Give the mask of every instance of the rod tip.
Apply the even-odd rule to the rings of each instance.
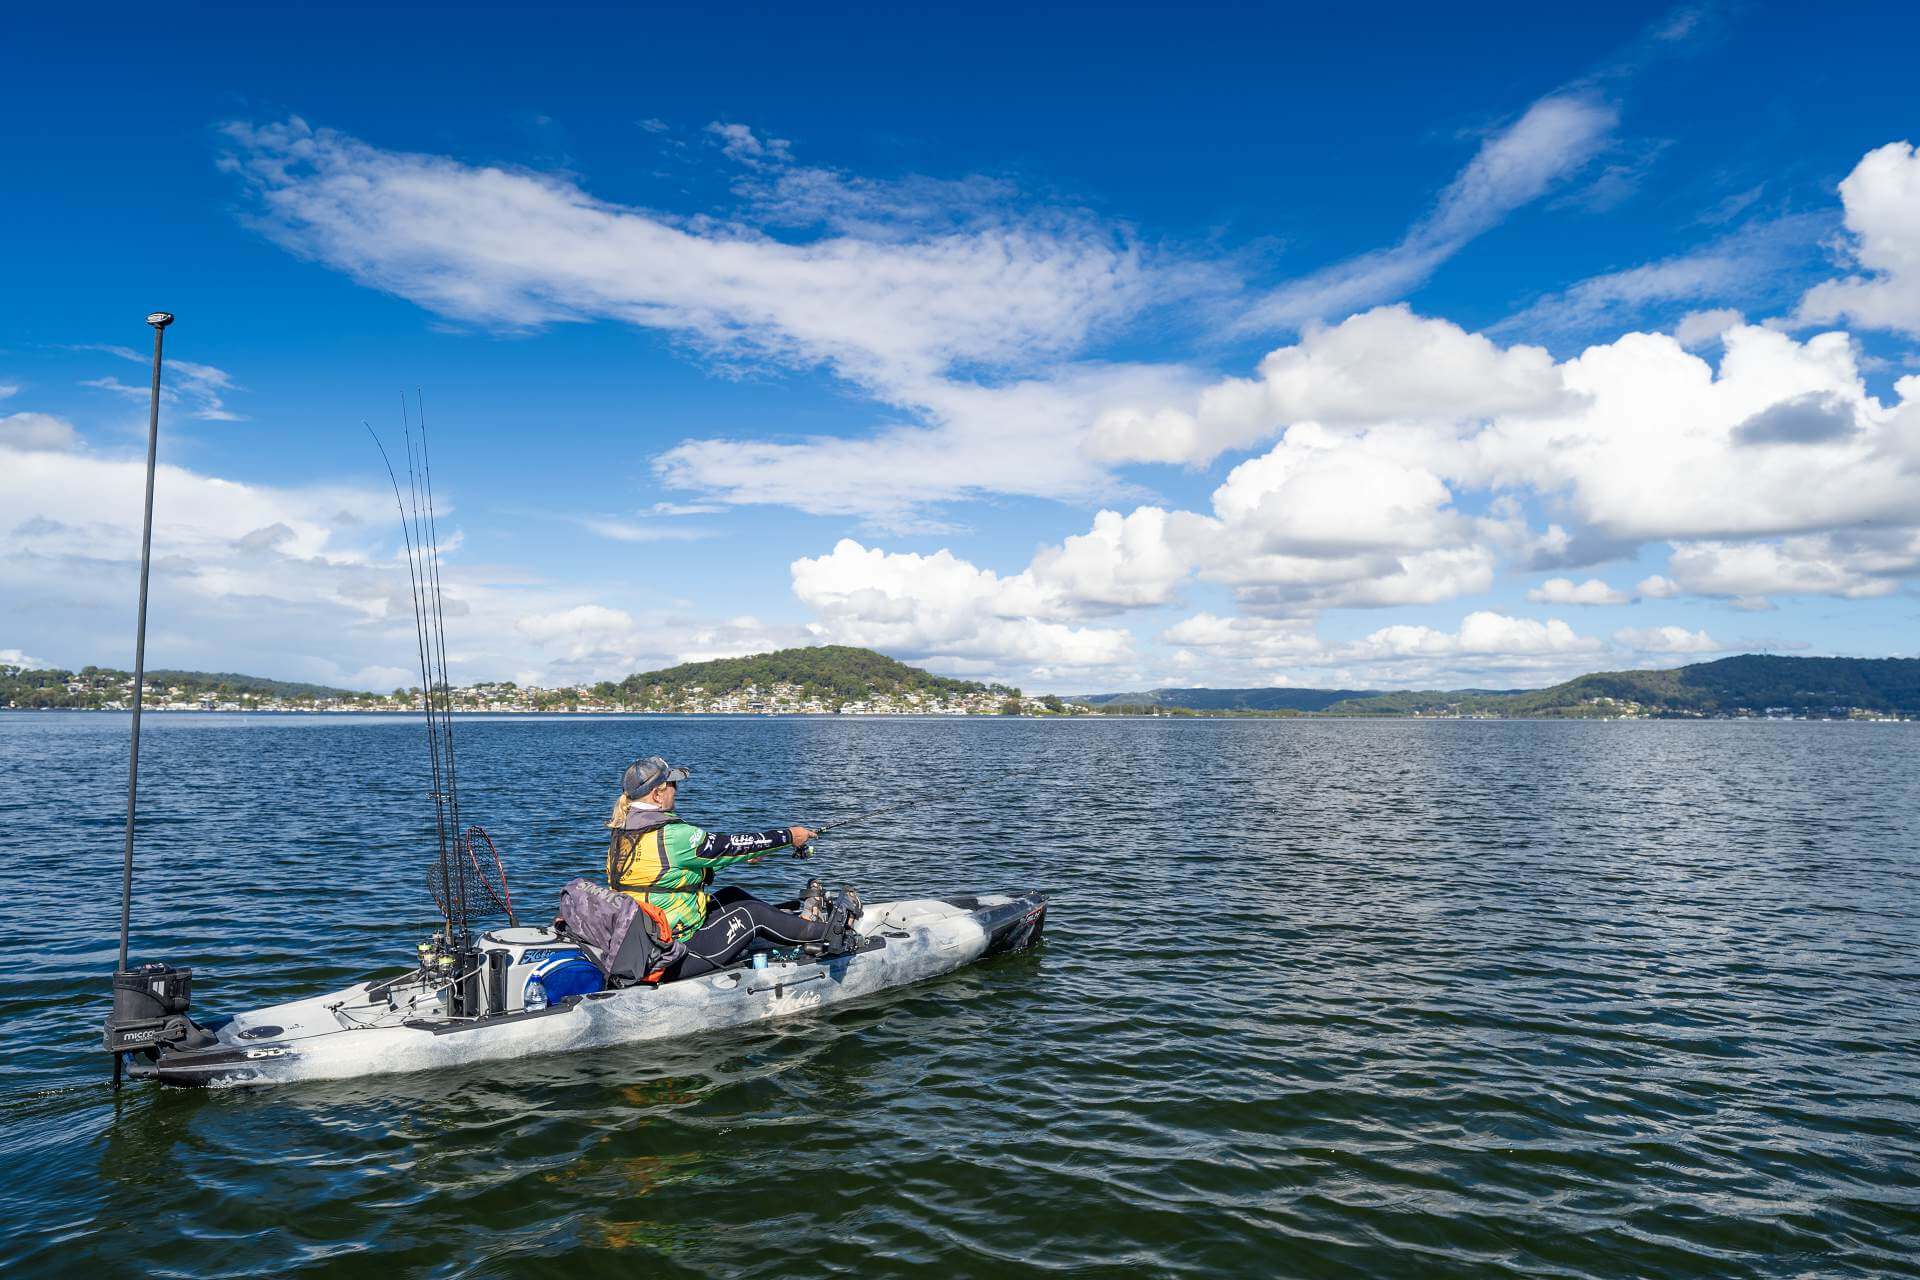
[[[175,317],[170,313],[162,311],[157,311],[148,315],[146,323],[157,329],[163,329],[173,323]]]

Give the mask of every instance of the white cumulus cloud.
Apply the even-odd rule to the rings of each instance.
[[[817,614],[816,634],[825,640],[878,648],[890,653],[924,659],[982,659],[1004,667],[1017,664],[1044,670],[1109,667],[1132,657],[1132,638],[1126,629],[1074,625],[1041,619],[1061,606],[1049,602],[1045,589],[1027,573],[1005,579],[942,550],[931,555],[888,552],[842,538],[828,555],[795,560],[791,567],[793,593]]]
[[[1817,324],[1848,320],[1862,327],[1920,335],[1920,150],[1903,141],[1888,144],[1868,153],[1839,186],[1853,257],[1860,273],[1814,286],[1802,300],[1798,316],[1802,322]]]
[[[78,443],[78,433],[69,421],[54,415],[36,412],[22,412],[0,417],[0,446],[21,451],[62,451],[74,449]]]
[[[1910,528],[1869,530],[1758,541],[1705,541],[1675,543],[1670,554],[1669,568],[1680,589],[1696,594],[1758,601],[1775,596],[1810,595],[1860,599],[1891,595],[1920,571],[1920,532]]]
[[[1445,632],[1421,625],[1397,624],[1379,629],[1345,649],[1343,656],[1353,661],[1411,657],[1433,658],[1472,655],[1483,657],[1525,657],[1601,651],[1605,644],[1596,638],[1580,635],[1560,619],[1537,620],[1510,616],[1484,610],[1467,614],[1456,632]]]
[[[300,122],[230,127],[231,166],[247,183],[266,233],[304,254],[456,320],[530,326],[601,318],[662,331],[723,359],[827,368],[883,410],[881,426],[835,435],[689,439],[655,459],[660,480],[695,492],[687,507],[772,502],[894,529],[941,530],[940,503],[1002,493],[1099,503],[1089,526],[1003,572],[943,551],[907,555],[849,540],[792,564],[794,594],[817,616],[809,635],[961,663],[1088,671],[1136,661],[1130,632],[1108,620],[1224,586],[1240,616],[1203,613],[1164,632],[1179,651],[1269,661],[1303,655],[1325,610],[1438,603],[1489,590],[1500,568],[1578,571],[1669,542],[1668,567],[1639,584],[1639,598],[1701,595],[1751,606],[1781,595],[1882,596],[1917,573],[1920,377],[1874,394],[1853,335],[1744,323],[1770,301],[1736,286],[1807,248],[1825,215],[1755,224],[1687,254],[1577,284],[1484,334],[1392,304],[1322,323],[1401,292],[1462,245],[1585,164],[1613,132],[1613,108],[1581,93],[1556,93],[1492,136],[1400,244],[1289,285],[1249,308],[1256,321],[1300,330],[1241,377],[1188,364],[1107,364],[1086,357],[1096,341],[1191,283],[1124,231],[1075,210],[1037,206],[990,180],[878,182],[796,163],[791,144],[731,123],[712,126],[708,158],[725,156],[743,204],[736,216],[681,218],[599,200],[573,179],[391,151]],[[1840,189],[1857,273],[1807,293],[1797,318],[1920,333],[1915,150],[1903,142],[1868,153]],[[1570,627],[1479,610],[1454,630],[1402,626],[1318,651],[1330,671],[1486,658],[1482,671],[1548,671],[1609,646]],[[584,671],[628,657],[621,612],[575,598],[542,599],[492,613],[517,644]],[[1499,336],[1523,328],[1568,332],[1658,307],[1687,312],[1672,328],[1591,342],[1568,359]],[[307,556],[336,547],[284,511],[228,535],[235,557]],[[1201,467],[1242,450],[1199,510],[1153,499],[1139,483],[1143,463]],[[1528,593],[1543,605],[1624,604],[1630,597],[1601,579],[1567,576]],[[1614,646],[1653,654],[1691,652],[1665,628],[1615,632]],[[669,536],[651,519],[582,517],[616,540]],[[2,437],[28,458],[73,442],[41,424]],[[716,625],[714,644],[779,630],[739,619]],[[215,369],[200,382],[217,393],[232,383]]]
[[[1636,594],[1648,599],[1669,599],[1684,593],[1680,585],[1664,575],[1654,574],[1641,580],[1636,587]]]
[[[392,688],[415,655],[411,591],[391,494],[373,486],[276,486],[244,483],[162,462],[156,480],[149,660],[156,666],[230,670],[355,687]],[[135,597],[145,479],[144,457],[16,447],[0,439],[0,601],[21,645],[64,666],[127,661],[126,617]],[[462,551],[460,530],[443,521],[440,534],[450,664],[456,680],[532,671],[549,684],[603,678],[704,656],[730,656],[809,640],[804,628],[691,618],[672,629],[634,623],[623,610],[580,600],[579,594],[514,568],[474,564]]]
[[[1529,590],[1526,597],[1532,602],[1552,604],[1597,606],[1626,604],[1631,599],[1628,595],[1593,577],[1577,585],[1570,578],[1552,578]]]
[[[1687,312],[1674,326],[1674,337],[1683,347],[1692,350],[1717,342],[1725,332],[1745,324],[1745,318],[1739,310],[1732,308],[1715,308]]]
[[[1255,379],[1229,379],[1204,389],[1190,409],[1153,405],[1110,407],[1095,421],[1087,449],[1096,456],[1111,461],[1206,462],[1225,450],[1248,447],[1293,424],[1307,422],[1334,427],[1377,424],[1397,420],[1438,423],[1481,420],[1503,412],[1542,412],[1566,396],[1561,374],[1545,349],[1527,346],[1502,347],[1447,321],[1417,316],[1403,304],[1376,308],[1332,326],[1309,325],[1296,344],[1276,349],[1262,360]]]
[[[1682,627],[1669,625],[1649,628],[1624,628],[1613,632],[1612,637],[1615,644],[1637,653],[1654,654],[1695,654],[1724,651],[1725,647],[1715,640],[1704,630],[1690,631]]]

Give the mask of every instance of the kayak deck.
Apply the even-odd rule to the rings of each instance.
[[[214,1029],[215,1043],[199,1049],[164,1049],[156,1059],[132,1058],[129,1075],[188,1086],[259,1084],[356,1077],[583,1050],[678,1036],[798,1014],[947,973],[981,958],[1024,949],[1040,939],[1047,896],[1031,891],[873,903],[859,922],[860,949],[837,956],[768,957],[759,968],[746,958],[720,971],[652,986],[631,986],[572,996],[546,1007],[467,1018],[447,1015],[443,981],[416,971],[238,1015]]]

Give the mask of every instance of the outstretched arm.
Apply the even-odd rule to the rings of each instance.
[[[747,833],[726,833],[694,831],[695,839],[688,861],[693,865],[705,868],[717,868],[757,859],[774,850],[806,843],[815,833],[798,825]]]

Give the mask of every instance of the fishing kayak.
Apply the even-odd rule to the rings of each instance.
[[[191,1048],[173,1044],[127,1057],[128,1075],[178,1086],[237,1086],[345,1079],[591,1050],[681,1036],[809,1012],[939,976],[983,958],[1028,948],[1042,936],[1046,895],[1027,892],[872,903],[855,925],[859,938],[846,954],[823,956],[761,950],[720,971],[676,981],[565,994],[569,974],[584,964],[552,930],[519,928],[482,935],[481,945],[500,956],[491,966],[492,997],[470,1007],[498,1008],[483,1016],[456,1016],[447,981],[428,968],[246,1013],[206,1028],[213,1042]]]

